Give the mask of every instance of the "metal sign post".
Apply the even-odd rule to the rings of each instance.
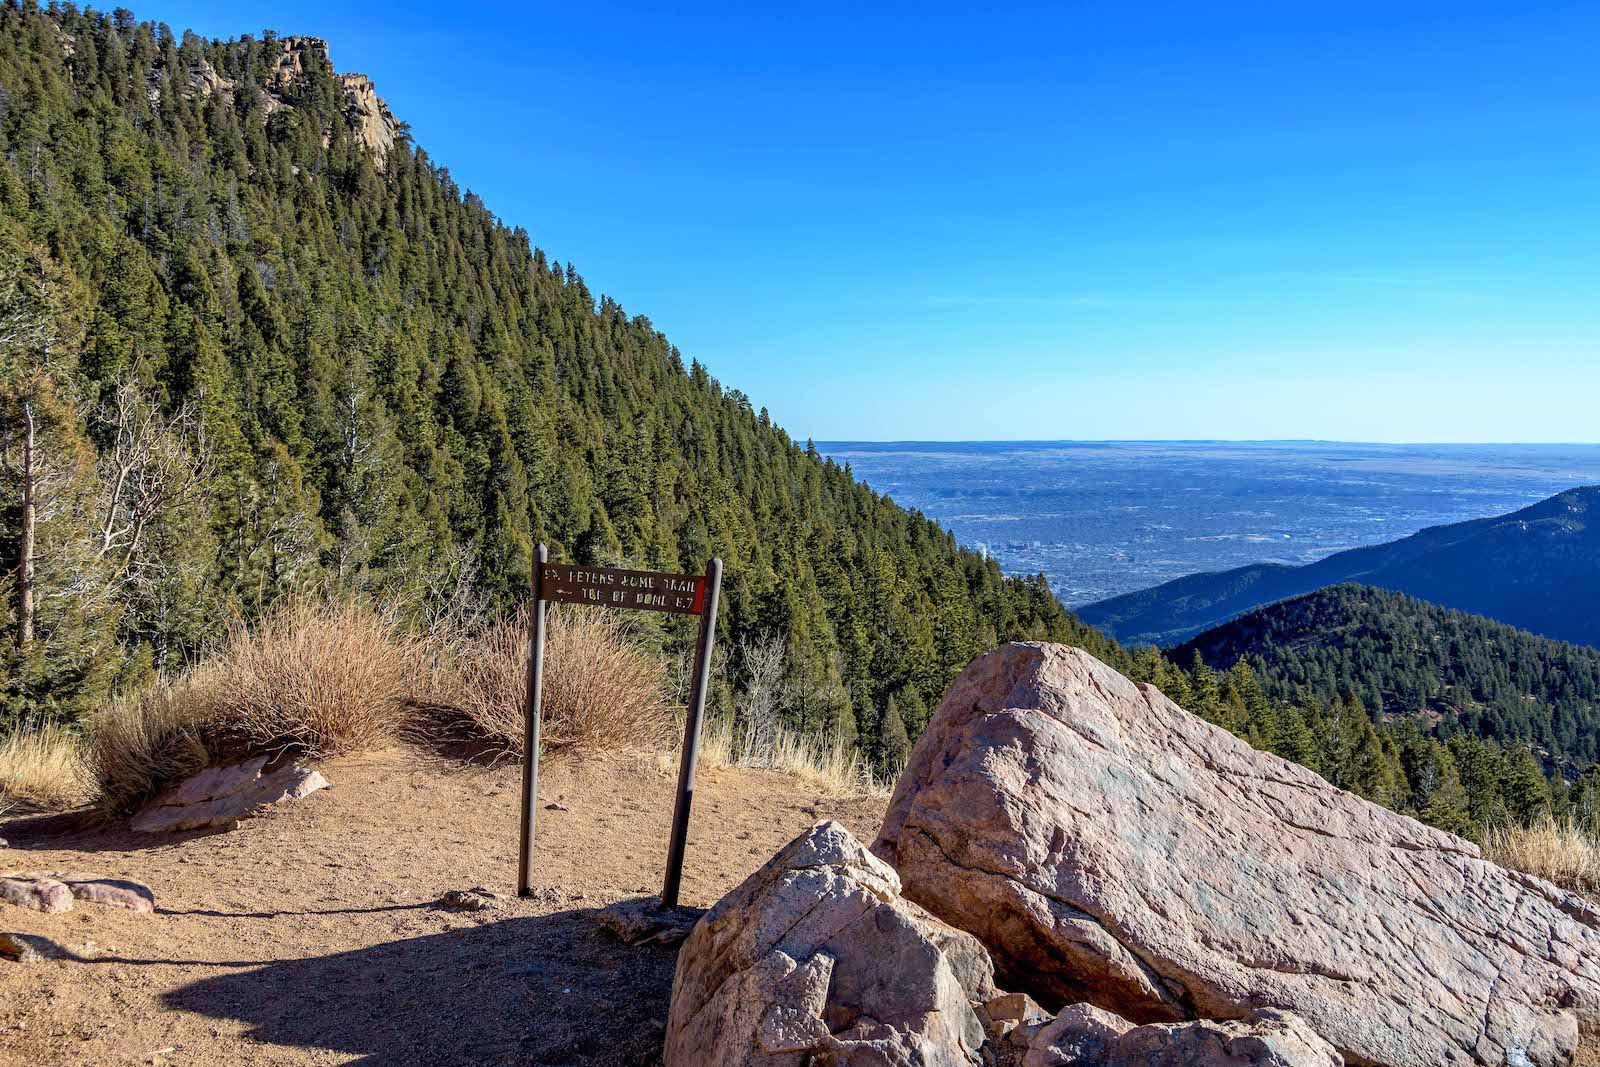
[[[548,559],[547,547],[542,543],[537,546],[535,570],[531,585],[534,602],[525,713],[521,835],[519,857],[518,894],[524,897],[531,895],[532,858],[535,836],[537,773],[542,697],[542,682],[545,636],[545,605],[541,578]]]
[[[662,896],[663,907],[675,908],[678,903],[689,818],[695,782],[695,773],[705,701],[709,682],[710,664],[722,568],[720,559],[712,558],[704,581],[709,590],[701,619],[695,675],[686,720],[673,822]]]
[[[698,615],[701,619],[694,678],[686,724],[677,795],[662,900],[665,907],[676,907],[681,879],[704,705],[708,686],[722,568],[721,559],[712,559],[704,576],[686,575],[549,563],[546,545],[540,544],[532,587],[534,603],[525,713],[521,843],[519,861],[518,890],[520,896],[531,896],[532,856],[534,847],[538,744],[541,711],[546,602],[562,602]]]

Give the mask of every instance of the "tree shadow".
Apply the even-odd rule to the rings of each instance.
[[[249,1039],[276,1045],[330,1050],[359,1056],[359,1064],[512,1064],[550,1067],[658,1067],[678,947],[654,945],[628,946],[596,925],[594,910],[582,909],[536,917],[512,918],[320,957],[264,963],[249,970],[202,979],[162,997],[168,1008],[247,1023]]]

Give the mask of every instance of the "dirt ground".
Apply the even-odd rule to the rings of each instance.
[[[33,966],[0,962],[0,1064],[352,1064],[650,1065],[659,1063],[676,948],[627,947],[593,921],[595,909],[623,897],[660,892],[675,781],[653,761],[550,761],[541,771],[535,898],[514,898],[520,770],[463,767],[396,751],[324,765],[333,787],[225,832],[154,838],[112,828],[84,828],[78,816],[22,816],[0,821],[0,869],[76,869],[137,879],[155,890],[157,911],[145,916],[86,903],[56,916],[0,904],[0,930],[23,935],[50,958]],[[883,800],[827,798],[775,772],[703,769],[694,803],[683,902],[707,907],[813,821],[831,816],[870,840],[882,816]],[[445,891],[482,885],[510,896],[501,911],[456,913],[436,905]]]

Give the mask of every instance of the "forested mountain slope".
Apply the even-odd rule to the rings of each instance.
[[[554,558],[697,572],[713,554],[726,560],[723,690],[748,677],[755,648],[792,726],[843,733],[890,760],[920,716],[975,653],[1005,638],[1050,637],[1105,645],[1064,612],[1042,579],[1011,579],[921,515],[903,510],[771,423],[766,412],[689,361],[645,317],[629,314],[499,220],[411,141],[362,75],[336,74],[319,39],[206,40],[129,16],[9,4],[0,9],[0,546],[1,705],[7,717],[71,716],[112,691],[184,663],[232,617],[249,618],[290,593],[366,593],[423,623],[475,601],[502,609],[526,594],[534,543],[548,541]],[[670,651],[692,638],[687,623],[657,635]]]
[[[1512,514],[1429,528],[1395,542],[1349,550],[1301,567],[1265,564],[1188,576],[1142,591],[1104,600],[1078,609],[1080,618],[1128,643],[1177,644],[1253,608],[1344,581],[1402,591],[1423,600],[1501,621],[1551,638],[1594,646],[1600,645],[1600,539],[1600,485],[1574,488]]]
[[[1189,662],[1197,652],[1208,665],[1224,669],[1246,660],[1270,700],[1291,700],[1305,692],[1324,702],[1355,696],[1368,711],[1393,719],[1420,714],[1435,722],[1434,732],[1443,737],[1459,735],[1533,744],[1567,765],[1583,767],[1600,758],[1600,649],[1550,640],[1490,619],[1423,602],[1405,594],[1346,583],[1257,609],[1199,636],[1170,653],[1177,662]]]

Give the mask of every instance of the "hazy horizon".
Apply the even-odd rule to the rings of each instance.
[[[1406,444],[1282,441],[816,442],[823,453],[850,465],[856,478],[901,505],[915,508],[954,532],[960,542],[993,555],[1010,574],[1046,573],[1064,603],[1079,605],[1185,576],[1259,563],[1305,564],[1349,548],[1397,540],[1426,527],[1511,513],[1578,486],[1600,484],[1600,446],[1533,444]]]
[[[1517,440],[1363,440],[1309,437],[1257,438],[1196,437],[1190,438],[1162,437],[1128,438],[1020,437],[968,438],[877,438],[856,436],[824,439],[810,438],[816,444],[989,444],[1211,444],[1314,444],[1386,447],[1547,447],[1600,448],[1600,441]]]

